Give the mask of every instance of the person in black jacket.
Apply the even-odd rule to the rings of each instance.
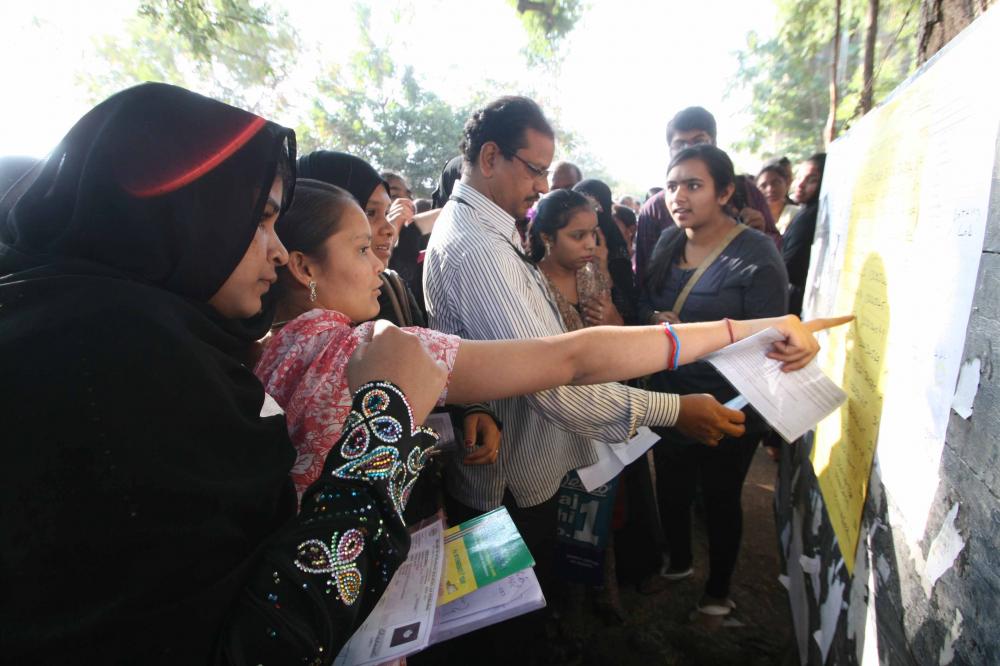
[[[434,437],[418,427],[444,385],[445,375],[404,333],[391,329],[391,340],[375,339],[351,367],[357,426],[380,438],[364,416],[378,400],[381,414],[398,424],[403,437],[390,444],[416,465],[401,475],[348,481],[326,474],[308,490],[299,512],[289,474],[295,455],[282,417],[249,367],[254,342],[268,330],[272,317],[261,301],[288,255],[275,233],[275,222],[291,202],[295,178],[295,133],[243,110],[171,86],[148,83],[117,94],[90,111],[70,131],[18,195],[0,201],[0,375],[5,385],[0,446],[0,652],[9,663],[132,663],[155,664],[329,663],[370,610],[407,552],[409,536],[389,497],[418,470]],[[338,443],[325,463],[331,470],[346,463]]]
[[[819,198],[826,158],[825,153],[818,153],[811,156],[799,166],[793,188],[795,202],[804,206],[790,223],[783,237],[782,255],[789,278],[789,313],[800,315],[803,303],[804,291],[810,263],[811,249],[815,233],[819,204]]]
[[[689,323],[719,319],[779,316],[787,310],[788,280],[782,260],[772,241],[764,234],[739,223],[730,202],[735,188],[733,165],[726,153],[712,145],[702,144],[679,151],[668,166],[666,202],[678,226],[666,229],[657,244],[640,301],[640,311],[647,320]],[[697,610],[705,615],[720,616],[730,613],[734,606],[730,596],[731,579],[738,559],[743,526],[741,490],[758,443],[769,427],[751,407],[747,409],[744,431],[723,436],[715,448],[704,447],[675,429],[657,429],[664,441],[654,450],[660,516],[669,551],[669,568],[661,574],[668,580],[681,580],[692,576],[694,564],[691,534],[691,511],[697,484],[701,485],[709,547],[709,574]],[[738,394],[710,363],[699,362],[651,377],[655,390],[684,394],[709,393],[722,404]]]

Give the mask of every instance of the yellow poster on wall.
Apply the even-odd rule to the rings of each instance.
[[[852,573],[872,462],[877,454],[892,513],[913,545],[921,540],[937,486],[941,452],[960,364],[984,236],[995,163],[1000,94],[972,78],[985,62],[1000,62],[1000,13],[989,12],[974,29],[830,147],[825,173],[805,311],[813,315],[852,313],[857,317],[851,325],[831,330],[819,358],[824,371],[845,389],[848,403],[818,425],[811,460],[848,571]]]

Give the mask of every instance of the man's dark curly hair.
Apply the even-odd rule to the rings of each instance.
[[[502,154],[508,159],[512,159],[515,152],[525,146],[525,130],[530,128],[554,140],[554,132],[537,103],[527,97],[519,96],[504,96],[493,101],[475,112],[465,124],[460,149],[466,163],[476,164],[483,144],[491,141],[497,144]]]

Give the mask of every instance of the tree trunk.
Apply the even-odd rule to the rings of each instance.
[[[879,0],[869,0],[863,68],[863,88],[860,100],[861,111],[863,115],[872,109],[873,101],[874,75],[873,77],[875,51],[878,28]]]
[[[833,39],[833,52],[830,73],[830,102],[828,119],[824,131],[824,141],[827,146],[836,138],[837,132],[836,116],[838,101],[838,95],[837,72],[839,63],[841,28],[841,0],[835,0],[835,31]]]
[[[995,3],[997,0],[922,0],[918,36],[918,64],[923,64],[963,29]]]

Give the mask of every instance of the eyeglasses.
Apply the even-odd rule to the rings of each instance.
[[[517,159],[532,173],[534,178],[537,179],[547,180],[550,173],[550,170],[537,167],[515,153],[512,153],[512,156]]]

